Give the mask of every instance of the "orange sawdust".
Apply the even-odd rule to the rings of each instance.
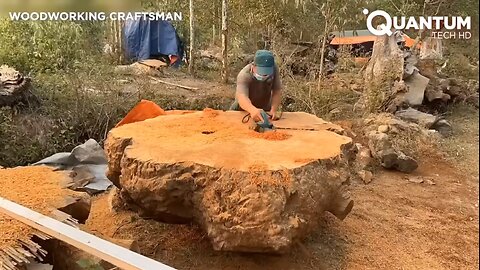
[[[219,111],[217,110],[215,110],[210,108],[206,108],[203,110],[203,114],[208,117],[215,117],[219,115]]]
[[[278,141],[286,140],[287,139],[291,137],[291,135],[289,134],[273,130],[275,131],[269,131],[261,133],[253,131],[251,131],[250,135],[255,138],[259,138],[267,140]]]
[[[165,224],[150,219],[146,220],[139,217],[137,213],[127,210],[118,210],[114,213],[110,209],[108,201],[108,194],[104,194],[92,199],[91,213],[84,227],[86,229],[99,237],[112,238],[130,240],[135,240],[140,247],[140,251],[145,255],[150,256],[154,255],[157,250],[186,250],[193,244],[204,241],[205,235],[198,227],[191,225]]]
[[[154,118],[166,114],[164,110],[152,101],[146,100],[141,100],[115,127],[119,127],[123,125],[136,122],[143,121],[147,119]]]
[[[61,207],[65,197],[74,193],[73,191],[63,188],[62,183],[66,177],[63,173],[58,172],[54,172],[51,168],[42,166],[34,166],[30,167],[21,167],[4,169],[0,169],[0,197],[10,200],[48,216],[54,208]],[[0,214],[0,250],[10,246],[17,246],[18,240],[27,240],[34,235],[34,229],[20,222],[5,215]]]

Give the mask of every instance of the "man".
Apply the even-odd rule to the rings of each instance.
[[[273,53],[266,50],[260,50],[255,53],[254,61],[243,68],[239,73],[237,77],[236,97],[235,101],[230,108],[232,110],[243,110],[248,112],[253,120],[257,122],[263,120],[261,116],[261,110],[267,112],[272,120],[277,120],[277,111],[281,102],[282,86],[278,69],[275,63]]]

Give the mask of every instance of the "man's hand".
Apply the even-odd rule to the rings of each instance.
[[[261,115],[262,109],[259,109],[255,108],[255,109],[250,112],[249,111],[252,120],[256,122],[263,121],[263,119]]]
[[[273,109],[271,111],[270,109],[269,115],[271,120],[274,121],[278,120],[279,118],[277,116],[277,111]]]

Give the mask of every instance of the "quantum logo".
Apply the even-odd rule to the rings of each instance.
[[[383,10],[377,10],[370,13],[368,9],[364,9],[362,14],[367,15],[367,29],[374,35],[379,36],[386,35],[391,36],[393,33],[392,29],[399,30],[406,30],[411,29],[420,30],[422,29],[439,31],[443,29],[448,30],[471,30],[471,17],[466,17],[454,16],[450,17],[444,16],[412,17],[401,16],[401,17],[392,16]],[[377,29],[373,25],[373,21],[376,17],[380,17],[384,19],[386,23],[379,25]],[[470,38],[471,36],[470,32],[458,33],[463,35],[464,38]],[[444,32],[434,32],[432,32],[433,37],[437,33],[446,33]],[[455,32],[451,32],[451,34],[456,34]]]

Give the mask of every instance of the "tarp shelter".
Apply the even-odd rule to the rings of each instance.
[[[349,30],[345,31],[337,32],[332,33],[336,36],[334,38],[330,44],[333,45],[352,45],[366,43],[375,41],[377,37],[375,35],[371,34],[369,30]],[[408,47],[414,46],[415,40],[411,38],[403,32],[403,37],[405,40],[405,45]]]
[[[341,46],[351,46],[351,51],[354,56],[359,57],[367,57],[371,54],[373,47],[374,42],[377,37],[369,32],[369,30],[345,30],[347,31],[336,32],[332,32],[335,36],[329,44],[336,49]],[[404,33],[401,34],[405,42],[405,46],[411,48],[416,41]],[[420,47],[420,43],[416,46]]]
[[[175,29],[171,22],[162,20],[146,20],[141,19],[137,20],[129,20],[125,22],[124,29],[124,38],[125,50],[127,58],[131,60],[138,61],[149,59],[167,59],[169,63],[175,66],[179,66],[184,54],[184,46]]]

